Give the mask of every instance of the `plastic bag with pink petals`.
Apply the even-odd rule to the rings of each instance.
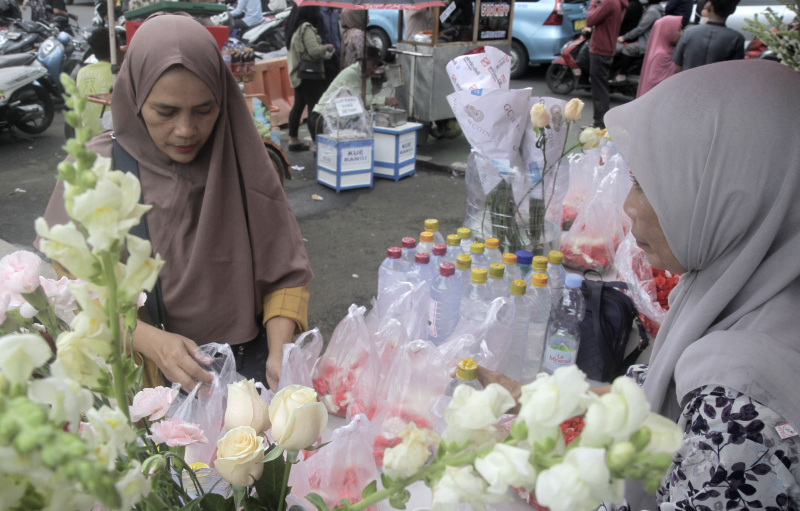
[[[278,390],[294,384],[312,387],[312,372],[323,346],[323,339],[318,327],[304,333],[293,343],[283,344],[283,357]]]

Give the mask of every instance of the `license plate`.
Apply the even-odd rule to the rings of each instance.
[[[573,21],[574,30],[577,31],[581,30],[586,27],[586,19],[579,19],[581,20],[577,20]]]

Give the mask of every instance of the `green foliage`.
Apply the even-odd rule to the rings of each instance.
[[[406,488],[392,495],[389,499],[389,502],[392,507],[396,509],[402,510],[406,509],[405,504],[409,501],[410,497],[410,493]]]
[[[771,7],[764,14],[767,23],[759,22],[759,14],[755,15],[753,20],[745,19],[748,25],[745,29],[761,40],[780,60],[783,64],[800,73],[800,32],[797,25],[797,18],[800,14],[800,0],[777,0],[788,8],[795,16],[794,22],[788,26],[784,24],[781,18]]]
[[[377,480],[374,480],[368,484],[364,489],[362,492],[362,499],[365,499],[377,492]]]
[[[284,475],[287,463],[283,456],[278,455],[264,464],[264,469],[261,476],[254,486],[258,497],[258,501],[262,508],[271,511],[277,511],[279,508],[281,492],[284,482]],[[283,449],[276,445],[267,453],[266,457],[268,457],[274,452],[279,450],[282,455]],[[291,491],[290,487],[287,492]]]
[[[322,497],[315,493],[311,493],[305,496],[307,501],[314,505],[317,511],[330,511],[327,505],[322,498]]]

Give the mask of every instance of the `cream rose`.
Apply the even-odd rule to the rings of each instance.
[[[383,461],[383,471],[389,478],[402,479],[410,477],[425,464],[431,453],[429,447],[438,445],[439,437],[433,432],[425,428],[417,428],[416,423],[410,422],[399,435],[403,442],[395,447],[386,449]]]
[[[217,457],[215,461],[215,468],[222,478],[232,485],[239,487],[246,487],[254,484],[261,476],[264,466],[261,461],[264,457],[264,438],[251,427],[243,426],[228,431],[217,443]]]
[[[224,420],[225,429],[230,430],[243,426],[250,426],[259,433],[267,430],[270,425],[268,405],[262,400],[256,387],[253,379],[228,384],[228,397]]]
[[[548,113],[545,105],[541,103],[537,103],[537,104],[533,106],[530,112],[531,120],[534,126],[541,128],[546,127],[550,122],[550,114]]]
[[[312,445],[321,435],[327,425],[328,415],[326,408],[322,403],[317,402],[317,393],[312,389],[299,385],[289,385],[278,392],[273,398],[269,406],[269,419],[272,424],[272,436],[276,443],[287,451],[300,450]]]
[[[586,150],[598,147],[601,139],[601,129],[588,127],[581,132],[579,136],[579,141],[582,145],[582,149]]]
[[[584,107],[584,102],[576,98],[572,98],[566,105],[564,111],[565,118],[570,121],[578,121],[581,117],[582,111]]]

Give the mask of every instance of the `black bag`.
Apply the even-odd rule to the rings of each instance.
[[[298,66],[297,71],[298,77],[302,80],[324,80],[324,65],[323,61],[317,61],[301,59],[300,63]]]
[[[627,289],[625,282],[607,282],[584,279],[581,289],[584,297],[586,313],[580,325],[580,345],[577,358],[577,365],[590,379],[603,382],[610,382],[617,377],[625,374],[628,368],[635,363],[638,357],[649,345],[648,337],[631,299],[619,289]],[[640,337],[639,345],[629,356],[624,356],[634,321],[637,325]]]

